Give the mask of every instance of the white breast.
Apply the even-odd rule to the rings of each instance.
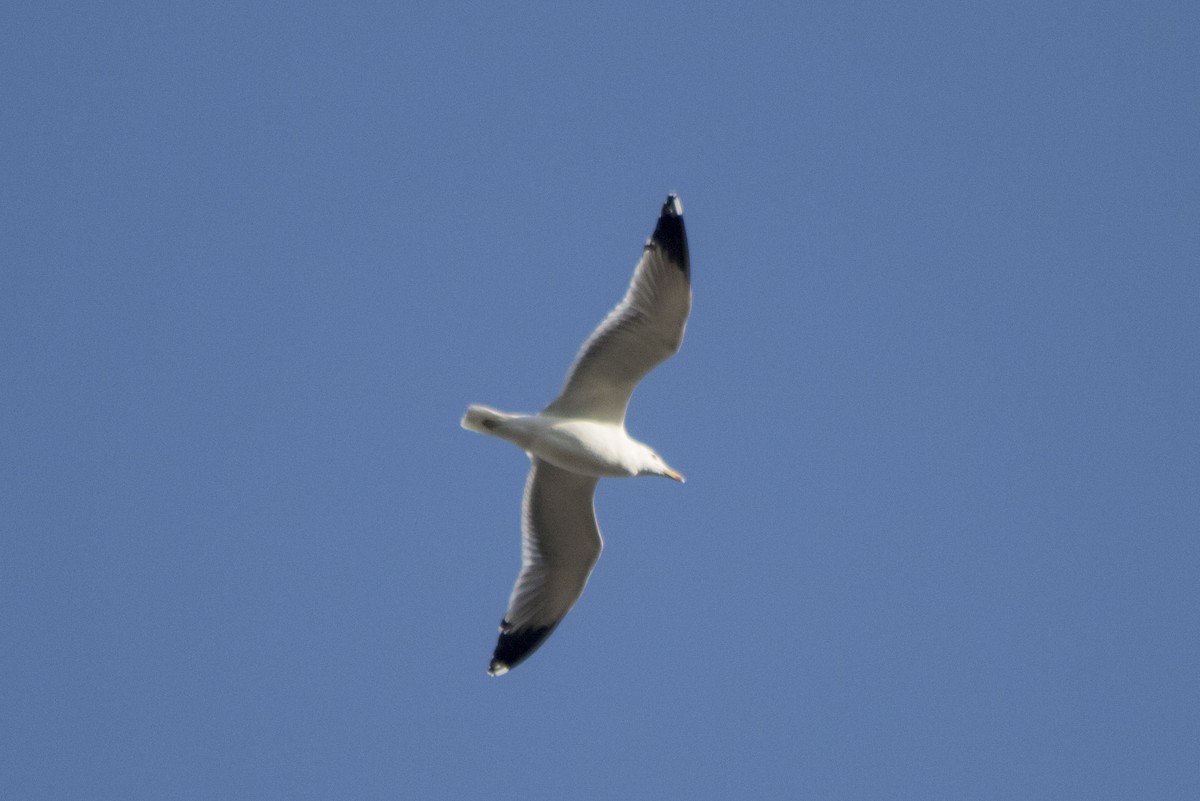
[[[537,421],[532,440],[527,448],[530,453],[563,469],[586,475],[613,477],[628,477],[635,474],[629,452],[638,445],[625,433],[624,426],[577,419],[565,419],[539,415],[532,419]]]

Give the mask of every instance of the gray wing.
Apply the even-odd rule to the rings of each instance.
[[[691,307],[690,264],[681,204],[676,194],[669,194],[663,206],[654,233],[647,243],[625,296],[584,343],[569,373],[562,393],[542,412],[547,415],[584,418],[609,423],[623,423],[628,402],[635,387],[650,370],[679,350]]]
[[[598,478],[569,472],[535,457],[526,483],[523,504],[522,568],[510,597],[508,608],[500,627],[500,634],[488,671],[491,675],[502,675],[532,654],[552,632],[580,596],[602,549],[602,540],[594,514],[593,500]]]

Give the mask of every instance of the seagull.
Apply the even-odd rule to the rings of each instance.
[[[672,192],[663,205],[654,232],[645,245],[626,295],[585,341],[569,371],[561,394],[538,414],[510,414],[480,405],[470,405],[461,421],[462,428],[508,440],[527,452],[532,464],[525,486],[522,509],[522,565],[500,626],[500,634],[487,673],[500,676],[526,659],[549,637],[580,596],[604,545],[594,513],[594,493],[600,477],[664,476],[683,483],[684,477],[668,465],[655,450],[627,435],[624,421],[630,397],[641,378],[680,349],[691,305],[689,253],[680,199]]]

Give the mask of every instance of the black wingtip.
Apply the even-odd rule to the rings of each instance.
[[[488,669],[489,675],[496,676],[503,675],[529,657],[549,636],[554,630],[556,625],[513,631],[508,630],[511,624],[504,620],[501,624],[501,632]]]
[[[664,250],[668,259],[682,270],[684,274],[690,276],[690,263],[686,232],[682,216],[682,205],[677,194],[669,193],[662,207],[656,227],[647,246],[658,245]]]
[[[677,193],[671,192],[668,195],[660,213],[665,216],[682,217],[683,213],[682,203]]]

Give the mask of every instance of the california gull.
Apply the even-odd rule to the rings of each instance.
[[[527,452],[532,463],[525,487],[522,511],[522,567],[511,594],[488,671],[493,676],[502,675],[531,655],[549,636],[579,598],[604,545],[594,514],[594,492],[600,477],[663,476],[682,482],[685,478],[666,464],[655,450],[629,436],[624,426],[629,399],[638,382],[652,369],[680,349],[691,304],[689,255],[680,199],[670,193],[662,207],[654,232],[645,246],[625,296],[584,343],[569,372],[561,394],[537,415],[511,414],[480,405],[470,405],[460,424],[465,428],[509,440]]]

